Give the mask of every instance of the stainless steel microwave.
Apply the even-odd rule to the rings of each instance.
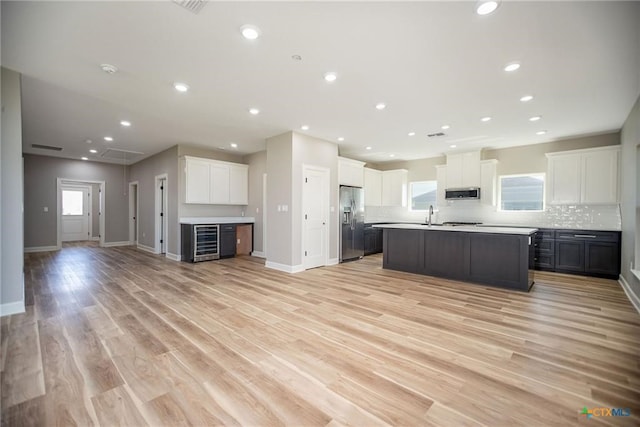
[[[467,188],[453,188],[445,190],[445,199],[449,200],[472,199],[480,199],[480,188],[476,187],[469,187]]]

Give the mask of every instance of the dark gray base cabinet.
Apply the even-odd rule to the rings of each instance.
[[[533,282],[534,249],[532,236],[523,235],[405,229],[390,229],[384,229],[383,268],[496,286],[506,288],[528,291]]]
[[[614,279],[618,279],[620,272],[620,249],[621,245],[620,238],[620,232],[610,231],[576,230],[555,230],[555,272],[577,274]]]
[[[368,255],[380,253],[383,251],[383,229],[379,228],[374,228],[365,224],[364,233],[364,255]]]
[[[534,264],[536,270],[555,271],[555,230],[551,229],[539,229],[535,236],[534,245],[535,249]]]
[[[220,258],[225,258],[234,257],[236,254],[236,245],[237,241],[236,234],[236,224],[221,224],[220,227]]]

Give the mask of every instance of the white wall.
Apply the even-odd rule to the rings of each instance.
[[[263,238],[263,232],[264,228],[263,219],[263,176],[267,171],[267,154],[266,150],[245,157],[245,161],[249,166],[249,205],[247,206],[246,215],[255,218],[254,229],[254,241],[253,252],[265,253]]]
[[[1,95],[2,103],[1,126],[0,163],[0,296],[0,315],[7,315],[24,311],[23,242],[23,183],[21,97],[21,76],[15,72],[2,67],[1,72]]]
[[[292,249],[293,242],[292,225],[292,180],[292,131],[266,140],[267,151],[267,240],[266,245],[267,265],[293,266]],[[282,207],[287,205],[287,211],[278,210],[278,206]]]

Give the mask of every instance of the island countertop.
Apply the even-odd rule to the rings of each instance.
[[[493,234],[531,235],[539,230],[536,228],[502,227],[489,227],[467,226],[457,226],[435,225],[430,226],[419,224],[397,223],[391,223],[387,224],[374,224],[373,227],[378,228],[405,229],[413,230],[440,231],[465,232]]]

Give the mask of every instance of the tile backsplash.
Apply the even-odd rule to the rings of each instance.
[[[435,223],[450,221],[479,222],[486,224],[509,225],[558,228],[567,228],[601,230],[621,230],[621,219],[619,205],[550,205],[542,212],[509,212],[497,211],[495,207],[485,205],[475,200],[448,202],[447,206],[439,207],[434,213],[432,220]],[[426,212],[410,212],[407,208],[395,207],[365,207],[366,222],[426,222]]]

